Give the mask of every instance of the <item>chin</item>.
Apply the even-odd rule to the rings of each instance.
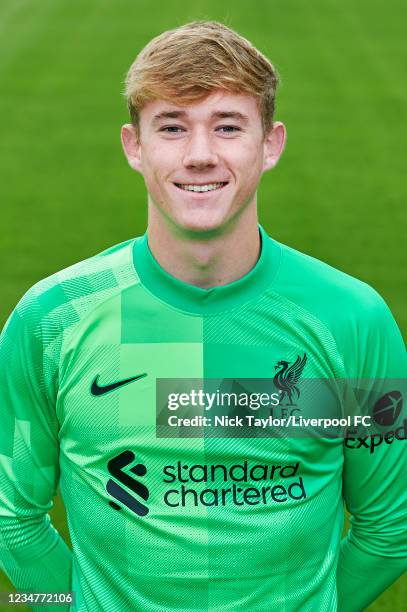
[[[226,222],[225,219],[213,216],[201,215],[190,215],[178,220],[177,225],[185,231],[198,234],[201,233],[210,233],[219,232],[224,227]]]

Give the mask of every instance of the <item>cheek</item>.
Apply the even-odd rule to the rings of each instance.
[[[241,188],[251,190],[254,184],[257,185],[260,179],[262,172],[262,167],[263,159],[255,155],[254,155],[249,158],[247,158],[246,163],[240,165],[239,170],[240,180]]]
[[[158,206],[162,208],[166,208],[168,204],[173,199],[169,197],[168,191],[170,187],[168,184],[168,177],[172,169],[170,165],[171,159],[168,159],[167,152],[162,150],[162,147],[153,147],[144,153],[142,157],[142,172],[145,184],[148,192],[153,201]]]
[[[257,174],[259,170],[261,171],[263,160],[263,149],[258,143],[252,144],[254,143],[246,141],[239,144],[239,146],[228,152],[226,159],[228,159],[231,166],[245,175],[252,174]]]
[[[160,156],[147,153],[142,158],[142,171],[146,184],[152,188],[157,189],[157,185],[161,182],[163,160]]]
[[[162,183],[165,188],[165,182],[169,180],[170,175],[174,172],[175,166],[176,155],[174,151],[168,151],[160,144],[145,153],[142,159],[143,173],[145,177],[150,181],[153,181],[157,183]]]

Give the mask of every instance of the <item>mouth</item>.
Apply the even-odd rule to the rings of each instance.
[[[218,191],[224,188],[229,182],[214,182],[216,183],[198,184],[192,184],[174,183],[175,186],[181,190],[194,193],[206,193],[214,191]]]

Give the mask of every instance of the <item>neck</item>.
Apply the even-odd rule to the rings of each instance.
[[[164,219],[161,214],[153,210],[154,205],[150,204],[149,209],[148,232],[148,242],[151,252],[156,260],[166,272],[184,282],[204,289],[229,284],[243,277],[254,267],[259,257],[261,244],[258,227],[256,207],[248,207],[240,217],[222,232],[213,232],[206,235],[181,230]]]

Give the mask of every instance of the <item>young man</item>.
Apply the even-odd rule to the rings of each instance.
[[[401,398],[386,381],[406,377],[406,353],[400,333],[385,303],[370,286],[271,239],[257,221],[256,191],[262,173],[276,165],[285,145],[285,126],[273,120],[277,74],[268,60],[245,39],[216,22],[195,22],[165,33],[150,42],[129,69],[125,89],[133,122],[122,127],[122,143],[130,166],[144,176],[148,195],[148,227],[145,236],[124,242],[39,282],[20,300],[1,337],[0,529],[0,560],[16,588],[39,592],[75,591],[74,610],[216,611],[360,611],[378,596],[406,567],[405,445],[394,436],[354,438],[347,444],[339,437],[313,437],[210,435],[205,428],[190,436],[186,425],[172,435],[156,426],[165,411],[157,399],[168,378],[228,381],[273,380],[292,406],[299,377],[327,379],[383,379],[384,397]],[[73,546],[72,553],[50,523],[48,514],[59,480]],[[341,543],[345,502],[352,516],[352,530]],[[378,412],[389,411],[382,397]]]

